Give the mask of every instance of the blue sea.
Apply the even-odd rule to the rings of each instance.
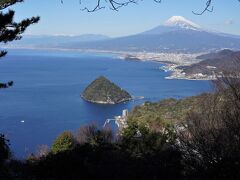
[[[207,81],[171,80],[164,79],[170,73],[159,70],[162,64],[155,62],[129,61],[120,59],[115,55],[105,54],[85,53],[70,51],[25,50],[10,50],[8,55],[0,60],[0,82],[14,81],[14,86],[7,89],[0,89],[0,132],[5,134],[10,141],[12,151],[15,157],[22,158],[35,151],[39,145],[45,144],[50,145],[59,134],[65,130],[69,130],[75,132],[80,126],[92,123],[102,126],[107,118],[111,118],[117,115],[120,115],[123,109],[131,110],[134,106],[139,105],[146,101],[158,101],[165,98],[182,98],[210,91],[211,87],[211,83]],[[80,94],[88,84],[100,75],[104,75],[134,96],[144,96],[144,99],[132,101],[125,103],[114,105],[99,105],[86,102],[80,98]]]

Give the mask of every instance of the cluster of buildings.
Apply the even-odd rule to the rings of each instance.
[[[120,130],[127,127],[127,124],[128,110],[126,109],[122,111],[122,116],[115,116],[114,119],[115,117],[115,122],[117,125],[119,129]]]
[[[118,127],[119,131],[123,130],[122,129],[127,127],[127,123],[128,111],[129,110],[125,109],[122,111],[122,115],[120,116],[116,116],[112,119],[107,119],[104,124],[104,128],[109,122],[110,124],[110,121],[115,121],[115,123]]]

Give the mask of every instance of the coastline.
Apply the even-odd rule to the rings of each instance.
[[[81,98],[86,101],[92,103],[96,104],[109,105],[113,105],[122,103],[127,102],[133,100],[133,98],[129,98],[121,100],[122,101],[117,102],[109,101],[111,102],[101,101],[95,101],[86,99],[82,94],[81,97]]]
[[[166,53],[146,52],[142,52],[120,51],[103,50],[89,49],[81,49],[59,48],[50,48],[30,47],[7,47],[7,46],[3,48],[16,49],[38,50],[63,51],[75,51],[73,52],[97,53],[101,54],[105,53],[115,55],[120,59],[124,60],[137,61],[141,61],[145,62],[148,61],[162,63],[165,65],[159,69],[162,70],[166,72],[171,72],[170,76],[165,77],[165,79],[174,79],[195,80],[212,80],[217,79],[215,78],[217,77],[200,74],[202,73],[196,74],[187,75],[178,67],[185,66],[189,66],[196,63],[200,62],[202,60],[195,58],[197,57],[206,53],[207,52],[195,53],[192,54],[188,53]],[[107,104],[109,103],[100,102],[96,102],[95,103],[103,104]]]
[[[174,53],[137,53],[135,56],[131,54],[128,54],[122,57],[122,59],[129,60],[150,61],[162,63],[165,65],[159,68],[159,69],[165,72],[170,72],[171,74],[164,79],[166,79],[172,80],[170,79],[189,80],[201,80],[205,81],[214,80],[216,79],[216,76],[209,75],[205,75],[201,73],[193,74],[187,74],[180,68],[178,67],[185,66],[189,66],[196,63],[198,63],[202,60],[195,58],[205,53],[192,54]]]
[[[166,79],[170,79],[168,80],[175,79],[192,80],[204,80],[202,81],[216,80],[216,76],[205,75],[201,73],[187,75],[182,69],[178,68],[180,66],[173,64],[168,64],[170,65],[166,65],[160,68],[161,69],[165,71],[166,72],[171,72],[170,76],[166,77],[164,78]]]

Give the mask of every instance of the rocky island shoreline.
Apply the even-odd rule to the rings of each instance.
[[[111,104],[111,105],[120,103],[132,100],[133,99],[131,95],[126,91],[121,88],[115,84],[113,83],[105,77],[104,76],[100,76],[96,79],[85,89],[81,95],[81,96],[84,100],[92,103],[103,104]]]

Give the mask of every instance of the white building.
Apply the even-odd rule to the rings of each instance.
[[[122,115],[123,117],[127,117],[128,115],[128,110],[126,109],[122,111]]]

